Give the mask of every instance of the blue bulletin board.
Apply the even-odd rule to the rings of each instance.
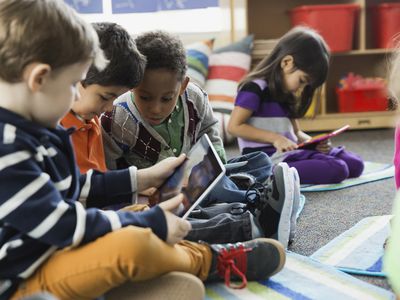
[[[211,7],[215,7],[219,5],[218,0],[112,0],[112,10],[113,14],[130,13],[135,13],[152,12],[166,10],[196,9],[201,8]]]
[[[99,13],[99,14],[103,13],[103,0],[64,0],[65,2],[71,6],[79,13],[87,14],[94,13]]]

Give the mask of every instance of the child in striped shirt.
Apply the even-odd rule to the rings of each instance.
[[[83,80],[92,64],[101,71],[107,64],[99,47],[97,33],[61,0],[2,0],[0,6],[0,299],[19,299],[46,290],[60,299],[94,299],[127,281],[144,281],[172,271],[180,271],[193,274],[204,280],[217,280],[222,277],[229,283],[231,273],[238,275],[243,281],[261,279],[271,276],[282,268],[285,260],[284,248],[274,240],[260,239],[234,244],[211,245],[182,241],[190,229],[190,223],[170,213],[182,202],[182,194],[143,212],[119,211],[104,211],[98,208],[123,198],[129,199],[135,193],[151,186],[159,186],[185,158],[184,155],[164,160],[153,167],[137,171],[135,167],[104,173],[93,171],[80,176],[70,141],[70,132],[58,125],[61,119],[71,108],[73,101],[79,100],[76,84]],[[237,269],[227,260],[231,258],[245,262]]]

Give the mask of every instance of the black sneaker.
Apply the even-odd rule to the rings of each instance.
[[[248,280],[261,280],[266,279],[279,272],[284,266],[286,257],[284,248],[278,241],[271,239],[263,238],[259,238],[253,240],[231,244],[211,244],[210,247],[212,251],[212,262],[207,281],[218,281],[223,279],[228,287],[240,289],[246,287]],[[240,280],[242,284],[234,285],[231,284],[230,280]]]
[[[281,162],[275,166],[273,174],[269,179],[266,185],[261,185],[259,184],[248,190],[247,197],[249,209],[253,212],[256,217],[258,224],[263,231],[266,237],[279,240],[286,249],[289,241],[291,218],[293,208],[294,190],[295,183],[293,174],[289,170],[289,166],[285,163]]]

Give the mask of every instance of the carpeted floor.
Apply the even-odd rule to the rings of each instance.
[[[288,249],[297,253],[309,256],[337,236],[350,228],[363,218],[371,216],[390,214],[395,191],[394,178],[384,180],[361,185],[337,191],[305,193],[307,200],[303,211],[298,221],[296,239]],[[380,129],[373,130],[348,131],[332,139],[333,146],[345,145],[348,150],[358,153],[366,160],[384,163],[391,163],[394,149],[393,141],[394,129]],[[390,289],[385,279],[357,276],[359,278],[376,285]],[[239,155],[238,147],[234,144],[225,147],[229,158]]]

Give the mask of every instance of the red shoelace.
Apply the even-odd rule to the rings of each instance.
[[[245,274],[247,270],[247,256],[246,252],[253,250],[250,248],[245,248],[241,244],[237,249],[232,247],[228,249],[223,248],[220,252],[218,258],[217,266],[217,270],[220,276],[224,278],[226,286],[236,289],[241,289],[247,286],[247,279]],[[232,273],[236,275],[241,278],[242,283],[238,285],[234,284],[231,284],[230,278]]]

